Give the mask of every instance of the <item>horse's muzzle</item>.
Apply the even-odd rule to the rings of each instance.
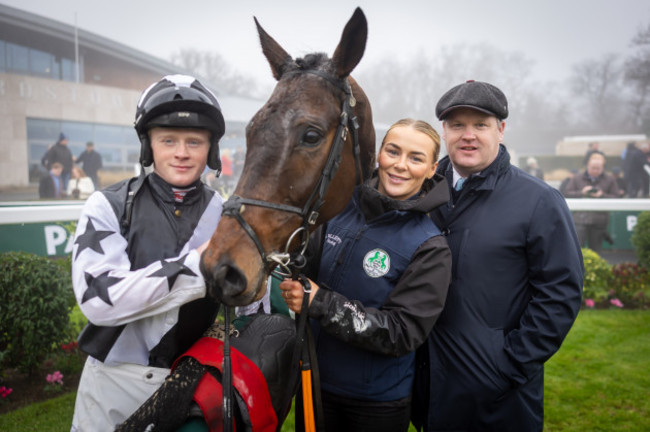
[[[201,270],[204,276],[206,285],[207,295],[228,306],[243,306],[251,303],[255,293],[246,293],[247,283],[247,278],[243,271],[236,265],[226,258],[221,258],[213,269],[209,269],[204,266],[204,261],[201,262]]]

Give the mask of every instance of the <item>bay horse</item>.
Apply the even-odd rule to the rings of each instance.
[[[310,232],[345,208],[357,183],[368,177],[374,167],[375,149],[375,135],[370,104],[364,92],[350,74],[363,56],[367,37],[367,20],[358,7],[347,24],[331,59],[323,53],[310,54],[294,60],[255,20],[263,52],[270,65],[273,76],[278,81],[270,98],[251,120],[246,129],[247,150],[243,170],[232,197],[225,203],[223,216],[202,257],[201,267],[209,294],[223,304],[231,306],[247,305],[263,296],[266,278],[275,266],[289,262],[287,252],[304,246]]]
[[[375,135],[370,104],[364,92],[350,74],[363,56],[367,35],[367,20],[358,7],[345,27],[340,41],[331,59],[323,53],[310,54],[294,60],[255,20],[263,52],[278,83],[268,101],[255,115],[247,126],[247,151],[242,174],[232,197],[225,203],[223,216],[202,257],[201,266],[209,295],[227,306],[247,305],[263,296],[266,278],[277,265],[287,269],[293,259],[288,253],[292,248],[305,249],[309,233],[344,209],[352,195],[355,185],[369,177],[375,161]],[[117,431],[173,431],[185,422],[189,407],[200,392],[217,401],[201,409],[213,430],[218,430],[220,407],[216,407],[222,387],[201,386],[201,382],[219,377],[222,364],[218,352],[225,357],[220,327],[215,324],[175,363],[175,368],[166,381]],[[278,430],[287,414],[294,389],[288,384],[298,371],[291,369],[297,337],[294,324],[285,316],[257,314],[233,341],[234,354],[242,353],[244,357],[233,357],[233,385],[240,394],[253,388],[252,382],[243,382],[235,364],[237,360],[250,361],[261,371],[268,391],[264,398],[257,394],[237,395],[237,404],[246,405],[243,400],[270,401],[276,418],[270,419],[248,411],[245,430]],[[250,375],[253,369],[243,364]]]

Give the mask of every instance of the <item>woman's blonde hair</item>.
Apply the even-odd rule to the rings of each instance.
[[[428,123],[422,120],[418,120],[410,118],[405,118],[399,120],[391,125],[387,131],[382,141],[381,148],[385,143],[386,137],[390,131],[396,127],[404,126],[406,127],[410,127],[430,137],[434,144],[433,159],[433,163],[437,162],[439,157],[441,144],[440,136],[434,128]]]
[[[78,178],[82,178],[87,176],[83,169],[82,168],[77,166],[73,166],[72,171],[78,173],[76,174],[80,177]]]

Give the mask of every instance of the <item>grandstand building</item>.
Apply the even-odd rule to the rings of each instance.
[[[0,173],[0,188],[28,186],[37,182],[42,171],[41,158],[49,146],[53,145],[61,132],[68,136],[70,149],[76,157],[85,149],[86,142],[93,141],[97,151],[101,153],[106,171],[132,172],[139,156],[139,142],[133,127],[135,107],[141,92],[151,83],[170,73],[189,73],[177,66],[148,54],[73,26],[0,4]],[[222,148],[244,149],[244,127],[263,101],[226,96],[203,80],[217,95],[222,107],[226,122],[226,135],[222,140]]]

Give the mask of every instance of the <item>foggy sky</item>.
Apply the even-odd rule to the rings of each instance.
[[[253,19],[255,15],[265,30],[294,57],[313,51],[322,51],[332,54],[344,26],[357,5],[362,8],[369,22],[369,34],[365,57],[357,69],[357,73],[389,55],[405,62],[420,52],[435,52],[442,46],[460,43],[486,43],[508,51],[520,51],[535,61],[534,76],[541,81],[562,80],[569,76],[572,64],[608,53],[626,54],[631,39],[641,26],[650,22],[650,2],[646,0],[544,0],[532,2],[517,0],[497,0],[490,2],[479,0],[440,1],[434,0],[361,0],[354,2],[342,0],[317,1],[299,0],[226,0],[141,1],[123,0],[98,1],[78,0],[0,0],[0,3],[57,20],[100,35],[167,60],[182,47],[219,52],[233,68],[257,79],[265,86],[273,83],[269,68],[261,52]]]

